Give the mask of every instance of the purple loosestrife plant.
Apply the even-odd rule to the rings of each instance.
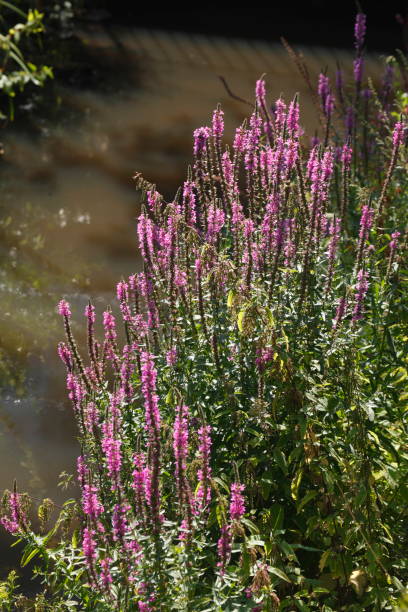
[[[378,96],[355,97],[356,83],[337,82],[337,101],[331,93],[329,75],[320,74],[318,86],[323,126],[310,148],[301,126],[301,108],[297,96],[288,104],[281,97],[272,107],[263,78],[256,83],[254,113],[236,131],[233,143],[224,143],[224,114],[218,105],[210,126],[198,128],[193,135],[193,163],[180,190],[167,203],[154,187],[143,182],[144,197],[137,227],[143,270],[117,284],[118,317],[108,307],[100,318],[91,303],[86,307],[89,365],[84,362],[73,336],[74,318],[67,300],[58,304],[68,342],[59,344],[58,353],[67,371],[67,385],[79,431],[78,498],[75,504],[76,533],[60,547],[51,548],[41,539],[41,553],[45,561],[45,581],[53,585],[52,597],[79,602],[85,610],[207,610],[290,609],[299,602],[299,609],[364,610],[396,605],[405,570],[402,564],[404,546],[403,509],[408,458],[403,447],[404,359],[404,256],[406,249],[405,121],[391,84],[386,107],[378,112]],[[16,492],[3,503],[2,524],[28,541],[30,556],[36,541]],[[366,21],[359,15],[356,26],[356,61],[361,60]],[[59,525],[73,518],[66,507]],[[366,87],[361,73],[357,86]],[[71,554],[75,566],[65,563]]]

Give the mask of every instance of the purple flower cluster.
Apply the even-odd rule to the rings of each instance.
[[[353,311],[352,316],[352,321],[355,322],[363,318],[364,299],[367,293],[369,284],[368,281],[368,272],[362,269],[360,269],[357,274],[357,280],[355,296],[355,302]]]
[[[184,474],[187,466],[188,444],[188,416],[189,412],[188,407],[184,405],[180,405],[177,409],[177,415],[174,423],[173,436],[173,448],[175,460],[175,473],[176,481],[179,493],[179,501],[182,502],[184,482]]]
[[[65,300],[64,299],[59,302],[58,307],[58,313],[62,316],[68,318],[72,317],[71,316],[71,312],[69,303]]]
[[[142,391],[145,403],[145,416],[146,426],[150,436],[152,437],[156,436],[160,428],[160,414],[158,406],[158,397],[156,393],[156,387],[157,371],[154,365],[153,355],[147,351],[141,352],[141,369]]]
[[[197,512],[199,513],[211,502],[211,490],[210,481],[211,477],[210,456],[212,442],[210,434],[211,432],[211,426],[205,425],[198,430],[199,442],[199,457],[201,466],[197,473],[198,477],[198,485],[196,493],[196,504]]]
[[[354,30],[355,42],[355,47],[358,53],[362,53],[361,52],[364,42],[366,31],[366,15],[363,13],[357,13]]]
[[[24,527],[26,520],[25,514],[22,508],[20,497],[20,494],[14,491],[9,494],[7,502],[8,508],[8,515],[1,516],[0,521],[1,525],[11,534],[15,534]]]
[[[85,484],[82,490],[82,507],[85,514],[92,520],[96,520],[104,511],[104,507],[100,502],[98,498],[98,490],[96,486]]]
[[[239,521],[245,513],[245,507],[244,498],[242,494],[245,488],[245,485],[237,483],[233,483],[231,486],[231,496],[229,512],[230,512],[230,517],[232,521]]]

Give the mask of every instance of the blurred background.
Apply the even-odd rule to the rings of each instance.
[[[0,184],[0,489],[11,488],[16,477],[19,488],[40,499],[46,495],[59,502],[76,493],[57,487],[61,471],[73,472],[78,451],[70,404],[66,397],[64,368],[57,358],[56,343],[63,338],[63,328],[55,307],[62,295],[72,303],[74,326],[80,346],[84,341],[84,307],[91,297],[100,315],[109,303],[115,308],[115,283],[137,270],[139,263],[135,228],[139,202],[132,177],[137,170],[169,199],[185,177],[191,158],[193,129],[208,123],[218,101],[225,111],[227,141],[251,108],[230,96],[219,76],[238,97],[251,102],[256,79],[265,73],[271,103],[282,93],[288,101],[299,91],[303,124],[310,136],[319,128],[310,90],[280,42],[281,35],[303,53],[313,85],[322,69],[333,77],[337,66],[352,74],[353,29],[357,3],[345,2],[329,15],[327,2],[289,3],[239,11],[215,6],[186,10],[153,11],[128,8],[124,1],[39,1],[14,3],[24,14],[30,9],[40,11],[45,30],[19,42],[25,60],[35,66],[49,65],[54,74],[41,88],[31,83],[11,97],[5,77],[12,66],[3,58],[0,73],[1,145]],[[360,6],[367,14],[367,73],[380,80],[384,67],[381,58],[397,49],[407,52],[407,5],[403,2],[376,7],[368,1]],[[0,33],[6,36],[12,26],[25,20],[0,2]],[[10,553],[4,548],[3,568],[14,563]]]

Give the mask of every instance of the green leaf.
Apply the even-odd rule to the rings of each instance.
[[[215,511],[216,509],[216,516],[219,527],[222,527],[224,523],[224,514],[220,505],[217,505]]]
[[[243,329],[244,317],[245,317],[246,309],[244,309],[240,311],[237,318],[237,325],[240,332],[242,333]]]
[[[355,504],[357,507],[361,505],[365,500],[367,496],[367,491],[365,486],[363,485],[361,485],[360,489],[357,495],[355,500]]]
[[[331,549],[327,549],[322,555],[319,562],[319,568],[320,572],[323,572],[324,567],[325,567],[328,560],[331,554]]]
[[[296,501],[297,501],[298,493],[300,485],[303,475],[303,465],[297,472],[291,484],[291,492],[292,498]]]
[[[23,555],[23,556],[21,560],[21,567],[25,567],[40,551],[40,548],[37,547],[33,549],[28,549]]]
[[[322,594],[329,594],[330,592],[330,590],[326,588],[322,587],[316,587],[313,589],[313,593],[317,595]]]
[[[273,574],[280,578],[280,579],[290,583],[292,582],[286,574],[286,573],[278,568],[272,566],[268,566],[268,571]]]
[[[241,519],[241,523],[248,527],[249,531],[250,529],[251,534],[257,534],[259,533],[259,529],[257,525],[252,521],[246,517],[244,517]]]
[[[277,464],[280,468],[286,477],[288,473],[288,468],[285,455],[284,454],[280,449],[276,448],[274,451],[274,458]]]
[[[278,545],[279,547],[283,552],[289,560],[294,560],[298,561],[298,560],[294,551],[292,547],[289,543],[284,540],[279,540]]]
[[[77,548],[78,542],[78,531],[75,529],[73,532],[71,542],[72,546],[74,549]]]
[[[265,541],[258,538],[256,538],[252,537],[248,539],[247,542],[248,547],[259,546],[264,547],[265,545]]]
[[[295,601],[296,605],[301,612],[309,612],[310,610],[309,606],[308,606],[300,599],[296,599]]]
[[[275,531],[279,530],[282,528],[284,519],[284,509],[281,505],[277,504],[273,504],[271,508],[271,522],[272,530]]]
[[[299,503],[297,507],[297,513],[300,513],[303,508],[313,499],[318,495],[318,491],[309,491],[302,499]]]

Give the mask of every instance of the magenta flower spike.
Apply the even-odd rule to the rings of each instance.
[[[145,418],[147,430],[152,437],[160,430],[160,415],[158,405],[158,397],[156,393],[156,387],[157,371],[154,365],[153,357],[151,353],[145,351],[141,353],[141,365],[142,369],[141,373],[142,385],[142,391],[145,403]]]
[[[363,318],[363,305],[365,297],[367,293],[369,284],[368,281],[368,273],[362,269],[360,269],[357,274],[357,280],[355,298],[355,303],[352,315],[352,322],[355,322]]]
[[[286,119],[286,105],[284,101],[280,98],[275,102],[275,122],[277,130],[281,130],[283,127],[285,123]]]
[[[188,443],[188,417],[189,411],[187,406],[182,405],[177,408],[177,413],[174,424],[173,433],[173,448],[175,460],[175,474],[177,486],[180,494],[183,490],[184,473],[187,467]],[[182,501],[180,498],[179,500],[180,504]]]
[[[401,232],[397,231],[391,234],[391,237],[392,239],[389,244],[389,247],[391,251],[395,251],[397,248],[398,244],[398,240],[401,235]]]
[[[325,99],[324,110],[326,117],[330,118],[332,115],[335,105],[335,98],[333,94],[329,93]]]
[[[374,214],[374,210],[367,205],[363,205],[362,212],[360,220],[360,225],[359,238],[360,244],[366,240],[367,240],[370,230],[372,226]]]
[[[66,300],[63,299],[59,302],[58,307],[58,313],[62,316],[68,319],[71,318],[71,314],[70,305]]]
[[[81,454],[77,459],[77,472],[78,480],[82,488],[83,487],[85,486],[85,482],[88,476],[89,472],[85,462],[84,458]]]
[[[298,142],[293,139],[289,139],[285,144],[284,163],[286,170],[288,174],[295,166],[296,162],[298,158]]]
[[[167,365],[171,367],[175,365],[177,361],[177,347],[173,347],[167,351],[166,356],[166,361]]]
[[[256,101],[259,106],[264,106],[265,104],[266,92],[265,86],[265,82],[262,78],[256,81],[255,94]]]
[[[100,502],[98,498],[98,488],[89,484],[85,484],[82,491],[82,507],[85,514],[92,520],[96,520],[104,511],[104,507]]]
[[[95,560],[97,556],[97,544],[93,536],[95,533],[95,531],[85,526],[83,533],[83,540],[82,544],[83,548],[83,553],[85,557],[88,567],[92,568]]]
[[[331,239],[329,243],[327,256],[328,255],[329,262],[333,262],[335,257],[337,246],[339,239],[340,235],[341,223],[340,219],[336,218],[331,224],[329,230],[330,236],[331,234]]]
[[[342,163],[344,168],[346,171],[350,170],[353,150],[352,149],[348,144],[344,144],[342,149],[341,158]]]
[[[233,165],[230,158],[229,152],[225,151],[222,156],[222,166],[224,177],[225,182],[228,187],[231,188],[233,187],[234,174],[233,169]]]
[[[119,302],[127,301],[128,297],[128,284],[124,281],[120,281],[117,285],[117,297]]]
[[[196,222],[196,197],[193,190],[194,186],[194,183],[190,181],[185,181],[183,188],[183,210],[185,218],[188,224],[195,226]]]
[[[211,204],[208,211],[207,228],[207,232],[206,236],[207,240],[210,244],[213,244],[218,236],[225,222],[225,214],[223,210]]]
[[[101,569],[100,576],[100,580],[102,585],[105,589],[109,589],[109,588],[113,581],[112,576],[110,570],[110,564],[112,563],[112,559],[108,557],[100,560],[100,565]]]
[[[325,75],[322,73],[319,74],[318,83],[318,95],[320,96],[322,104],[323,109],[325,108],[326,100],[326,99],[330,92],[329,78]]]
[[[58,345],[58,354],[60,358],[67,368],[68,372],[72,372],[73,366],[73,357],[72,353],[65,343],[61,341]]]
[[[355,47],[358,53],[360,54],[363,46],[366,32],[366,15],[363,13],[357,13],[354,30],[355,42]]]
[[[0,518],[0,523],[8,532],[12,534],[16,534],[23,528],[26,518],[21,505],[20,498],[20,494],[16,491],[12,491],[8,499],[8,508],[7,508],[9,516],[5,515]]]
[[[395,148],[397,148],[404,143],[405,138],[406,134],[406,126],[403,122],[399,121],[395,124],[392,137],[394,149]]]
[[[98,426],[99,422],[99,414],[96,406],[94,402],[89,402],[86,406],[86,417],[85,424],[88,432],[93,433],[94,428]]]
[[[316,176],[316,171],[317,173],[319,168],[318,153],[318,145],[314,145],[311,150],[309,156],[307,164],[307,177],[310,181],[314,180],[311,178]]]
[[[120,504],[116,504],[114,508],[112,519],[113,537],[113,541],[122,541],[128,530],[127,513],[130,508],[128,505]]]
[[[223,575],[225,571],[225,568],[229,561],[231,553],[231,529],[229,525],[223,525],[221,528],[221,535],[218,540],[217,547],[218,556],[219,560],[217,564],[221,575]]]
[[[103,435],[101,442],[102,449],[105,456],[106,466],[109,477],[112,481],[112,491],[116,490],[119,485],[120,477],[120,472],[122,463],[121,448],[122,443],[120,439],[116,437],[115,431],[114,420],[111,419],[103,423],[101,428]]]
[[[299,133],[299,104],[296,100],[292,100],[290,104],[287,116],[287,125],[288,129],[292,134],[293,136],[297,136]]]
[[[213,113],[212,126],[212,133],[215,139],[219,139],[223,136],[224,130],[224,118],[223,120],[224,113],[221,108],[217,108]]]
[[[105,331],[105,339],[110,342],[115,342],[117,336],[116,329],[116,323],[114,315],[109,311],[105,311],[103,314],[103,324]]]
[[[245,508],[244,497],[242,494],[245,488],[244,484],[234,483],[231,486],[231,492],[230,507],[229,511],[231,520],[234,521],[234,520],[239,521],[245,513]]]
[[[96,319],[95,311],[95,307],[91,304],[88,304],[85,308],[85,309],[84,313],[88,320],[90,324],[94,324]]]
[[[241,126],[241,127],[237,128],[235,134],[235,136],[233,144],[233,148],[236,154],[245,152],[244,151],[246,146],[247,137],[247,133],[246,129]]]
[[[196,503],[197,511],[200,512],[208,505],[211,499],[211,490],[210,481],[211,477],[210,456],[212,442],[210,434],[211,432],[211,427],[207,425],[202,427],[198,430],[199,442],[199,450],[198,448],[200,462],[201,466],[197,473],[199,484],[196,494]]]
[[[208,140],[211,134],[210,128],[206,126],[207,127],[200,127],[194,131],[194,154],[197,158],[204,152],[206,151],[207,145]]]
[[[360,85],[362,81],[363,69],[364,65],[364,61],[362,57],[357,57],[354,61],[353,65],[354,77],[355,81],[357,85]]]
[[[347,304],[347,300],[345,296],[343,296],[339,300],[335,315],[335,317],[333,321],[333,329],[335,330],[343,319],[346,311]]]

